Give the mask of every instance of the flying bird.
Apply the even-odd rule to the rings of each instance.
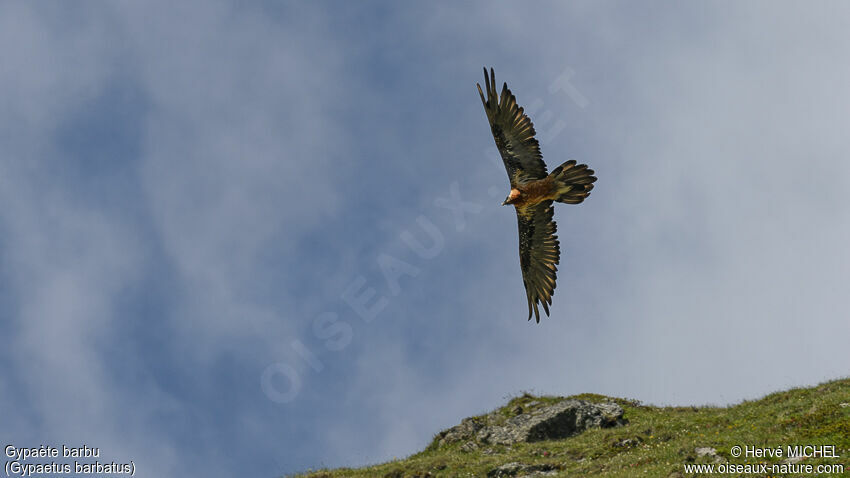
[[[518,221],[520,264],[528,302],[528,321],[533,314],[538,324],[540,320],[538,304],[542,305],[548,317],[556,282],[556,274],[560,256],[559,242],[556,233],[557,228],[553,216],[553,202],[578,204],[588,197],[597,178],[593,176],[594,172],[585,164],[578,164],[573,160],[566,161],[548,174],[531,121],[505,83],[499,96],[497,94],[494,70],[484,68],[486,91],[486,99],[479,83],[477,86],[495,141],[508,174],[511,190],[502,205],[514,205]]]

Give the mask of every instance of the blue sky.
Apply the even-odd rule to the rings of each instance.
[[[363,465],[421,450],[438,430],[494,407],[523,390],[552,394],[596,392],[662,404],[725,404],[849,374],[850,298],[850,168],[847,5],[840,3],[555,2],[534,4],[254,3],[209,2],[5,3],[0,7],[0,320],[6,345],[0,352],[0,442],[17,446],[90,444],[114,461],[134,460],[141,476],[272,476],[322,466]],[[533,116],[549,167],[570,159],[588,163],[600,177],[592,195],[582,206],[555,208],[563,257],[551,317],[529,324],[519,268],[514,212],[499,205],[508,187],[475,86],[490,65]]]

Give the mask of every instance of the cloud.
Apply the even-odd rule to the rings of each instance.
[[[308,22],[285,30],[258,11],[234,15],[226,3],[211,3],[202,8],[169,11],[191,16],[191,21],[126,4],[91,10],[90,22],[68,26],[57,12],[6,6],[6,48],[11,67],[2,78],[7,106],[2,123],[10,126],[6,152],[16,160],[2,163],[3,180],[4,280],[11,289],[4,328],[10,331],[14,348],[6,358],[16,371],[11,380],[21,388],[3,387],[6,409],[24,408],[33,421],[16,427],[7,440],[26,447],[25,440],[70,444],[87,441],[118,460],[134,459],[143,471],[169,477],[183,467],[177,455],[200,462],[208,476],[223,472],[206,452],[186,449],[174,425],[199,423],[194,440],[211,440],[240,422],[238,409],[232,421],[210,422],[213,406],[195,407],[194,398],[224,381],[221,367],[209,368],[232,353],[254,364],[249,373],[252,393],[259,396],[259,358],[273,357],[296,328],[288,285],[298,280],[279,270],[300,245],[297,237],[333,213],[336,201],[329,172],[346,170],[330,161],[344,145],[323,140],[340,132],[325,110],[341,93],[330,88],[338,59],[328,47],[319,58],[292,47],[301,30],[321,25]],[[117,99],[129,93],[134,99],[117,107],[102,98]],[[126,429],[152,429],[128,439]],[[116,146],[114,134],[127,136]]]
[[[424,211],[446,234],[445,252],[430,262],[400,255],[421,269],[368,333],[371,353],[405,373],[384,377],[377,422],[387,424],[380,436],[393,436],[381,455],[388,458],[425,445],[438,426],[446,426],[500,403],[505,395],[529,388],[544,393],[600,392],[664,404],[725,404],[794,385],[808,384],[842,375],[848,366],[835,331],[848,328],[842,313],[849,305],[834,285],[847,282],[847,210],[839,197],[847,188],[846,93],[840,86],[850,72],[833,62],[847,42],[829,11],[780,12],[763,18],[746,9],[735,20],[711,11],[678,10],[641,22],[607,7],[585,12],[602,31],[582,40],[570,27],[557,32],[538,28],[534,67],[499,69],[499,64],[525,64],[505,48],[496,64],[499,81],[508,80],[524,105],[535,100],[521,93],[535,83],[547,109],[558,111],[570,122],[565,132],[542,146],[550,165],[561,157],[587,161],[601,178],[589,201],[578,208],[563,207],[557,213],[563,253],[554,317],[539,327],[523,327],[524,299],[516,265],[513,215],[488,210],[489,188],[503,179],[477,170],[493,167],[479,151],[462,144],[455,155],[426,154],[448,160],[433,166],[461,175],[466,194],[486,206],[463,233],[453,233],[450,220],[428,205],[432,192],[407,217]],[[483,16],[457,15],[469,30],[484,33],[456,55],[485,58],[477,43],[487,43],[491,16],[521,23],[524,13],[494,11]],[[575,83],[590,104],[584,111],[570,99],[545,92],[565,66],[576,70]],[[424,406],[418,440],[397,437],[405,432],[398,416],[416,422]],[[404,251],[392,231],[376,250]],[[355,383],[366,383],[383,366],[359,368]],[[797,19],[823,27],[819,35],[800,34]],[[435,34],[464,36],[450,25],[432,21]],[[583,41],[588,50],[565,58],[560,49]],[[423,309],[416,305],[421,294],[446,298]],[[399,341],[409,353],[398,358]],[[484,128],[480,140],[492,147]],[[440,377],[438,386],[422,377]],[[399,220],[398,230],[412,222]],[[450,338],[437,331],[452,330]]]
[[[481,5],[358,9],[209,2],[177,5],[125,4],[57,10],[10,4],[0,14],[0,47],[9,67],[0,72],[4,158],[0,163],[1,320],[13,345],[2,355],[1,406],[19,411],[2,435],[15,444],[89,441],[116,459],[135,459],[146,473],[175,476],[191,462],[208,477],[247,473],[277,474],[319,465],[355,465],[409,454],[423,447],[438,429],[501,404],[510,394],[599,392],[660,403],[725,403],[843,374],[849,364],[841,354],[848,305],[840,286],[848,280],[847,142],[848,68],[836,60],[848,47],[836,7],[720,10],[708,5],[655,8],[602,3],[525,7]],[[514,212],[499,205],[507,186],[474,87],[482,65],[494,66],[535,120],[549,166],[571,158],[592,165],[600,178],[591,198],[579,207],[561,206],[556,213],[563,254],[552,317],[539,325],[524,322],[526,308],[516,254]],[[277,404],[262,392],[261,375],[274,362],[291,366],[302,383],[295,401]],[[365,321],[347,304],[342,292],[360,278],[388,303],[373,321]],[[315,323],[327,313],[351,333],[350,339],[330,348]],[[445,200],[455,195],[474,205],[458,219]],[[428,254],[410,246],[410,237],[427,244],[436,230],[441,245]],[[395,264],[400,275],[388,282],[386,264]],[[557,88],[566,74],[574,94]]]

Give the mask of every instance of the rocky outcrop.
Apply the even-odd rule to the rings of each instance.
[[[477,444],[509,445],[520,442],[532,442],[555,439],[560,439],[575,435],[589,428],[612,427],[625,424],[622,407],[613,402],[595,403],[573,399],[567,399],[548,405],[539,404],[515,407],[509,412],[515,416],[507,417],[500,410],[485,416],[464,419],[459,425],[443,431],[436,437],[437,447],[461,441],[467,442],[464,446],[468,449],[475,449]]]

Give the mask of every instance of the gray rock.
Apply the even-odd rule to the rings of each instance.
[[[695,447],[695,452],[699,457],[706,456],[712,456],[716,455],[716,449],[709,447],[697,447],[696,449]]]
[[[441,446],[459,441],[466,440],[473,438],[478,431],[485,426],[477,419],[475,418],[464,418],[460,424],[449,429],[441,432],[438,444]]]
[[[635,437],[633,438],[627,438],[622,440],[616,441],[613,444],[614,447],[627,448],[636,447],[642,443],[642,439],[639,437]]]
[[[473,441],[469,441],[465,443],[460,447],[461,451],[467,452],[471,452],[475,451],[479,449],[479,445],[475,442]]]
[[[611,427],[625,424],[622,407],[613,402],[603,403],[592,403],[582,400],[566,399],[548,406],[544,406],[531,410],[526,409],[521,414],[505,419],[495,412],[479,419],[467,418],[458,425],[442,432],[438,436],[438,447],[455,442],[474,440],[481,443],[508,445],[520,442],[531,442],[564,438],[575,435],[589,428]]]
[[[500,466],[487,472],[487,478],[518,477],[516,478],[552,476],[557,474],[557,469],[554,465],[544,464],[532,465],[516,462],[512,462]]]
[[[698,457],[707,457],[716,463],[721,463],[725,461],[725,459],[717,454],[716,448],[706,447],[695,447],[695,452]]]
[[[589,428],[608,427],[615,426],[622,423],[623,410],[619,405],[612,403],[593,404],[589,402],[577,400],[564,400],[553,405],[522,414],[508,419],[505,425],[485,427],[477,432],[477,438],[486,443],[507,445],[519,442],[533,442],[545,440],[565,438],[579,433]]]

